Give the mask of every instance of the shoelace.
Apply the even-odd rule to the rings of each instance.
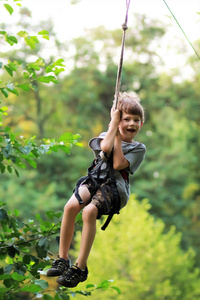
[[[78,268],[79,267],[73,266],[72,267],[68,269],[68,271],[63,274],[63,276],[65,279],[65,280],[69,281],[74,280],[75,282],[80,281],[83,279],[84,278],[82,278],[84,274],[81,274],[84,272]]]

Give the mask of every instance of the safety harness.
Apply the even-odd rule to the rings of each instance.
[[[84,203],[81,198],[79,194],[79,189],[80,185],[82,185],[87,182],[89,178],[94,186],[95,194],[99,188],[100,189],[104,198],[105,202],[107,206],[107,213],[108,217],[105,223],[101,228],[104,231],[110,222],[114,214],[119,214],[120,206],[120,200],[117,189],[115,175],[114,177],[113,160],[113,153],[108,157],[106,153],[102,151],[101,151],[99,155],[94,159],[91,165],[88,169],[87,172],[87,176],[83,177],[80,178],[77,183],[74,192],[75,196],[79,202],[80,205]],[[113,199],[112,208],[110,209],[108,204],[104,190],[102,188],[102,183],[105,183],[105,181],[109,183],[111,187],[113,195]],[[102,180],[100,176],[101,171],[101,167],[104,162],[108,165],[108,171],[105,177],[102,182]]]

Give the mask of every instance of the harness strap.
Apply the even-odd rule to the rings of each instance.
[[[113,207],[108,216],[106,221],[102,227],[100,228],[103,230],[105,230],[109,224],[112,219],[113,215],[115,214],[119,214],[120,204],[120,200],[117,189],[116,182],[115,177],[114,179],[113,169],[111,169],[111,187],[113,194]]]
[[[87,181],[87,178],[91,180],[95,190],[97,191],[99,188],[101,191],[107,207],[107,211],[108,217],[105,223],[101,228],[104,231],[110,222],[114,214],[119,214],[120,204],[120,200],[117,189],[115,175],[114,177],[113,160],[113,153],[109,158],[109,163],[110,165],[109,172],[107,176],[110,180],[110,184],[113,195],[113,206],[111,210],[110,210],[107,199],[106,200],[106,195],[104,191],[99,182],[99,178],[101,166],[103,162],[103,160],[98,158],[94,160],[90,167],[88,169],[88,175],[79,179],[74,190],[75,197],[76,197],[80,205],[84,203],[81,198],[79,194],[79,189],[80,185]],[[96,168],[97,174],[97,178],[94,178],[91,172],[94,168]]]

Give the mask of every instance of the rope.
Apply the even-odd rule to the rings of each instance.
[[[121,77],[123,62],[124,49],[125,41],[126,30],[128,29],[127,25],[128,21],[128,12],[131,0],[126,0],[126,10],[125,21],[122,25],[123,32],[122,41],[121,51],[120,60],[118,67],[117,77],[116,82],[115,93],[114,102],[114,106],[115,110],[117,108],[119,92],[121,83]]]
[[[187,40],[193,49],[198,58],[200,59],[200,56],[193,45],[188,38],[186,34],[180,25],[178,21],[172,12],[165,0],[163,0],[163,1],[167,7],[174,19],[184,35]]]

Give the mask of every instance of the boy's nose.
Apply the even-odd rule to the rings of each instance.
[[[130,123],[131,125],[135,125],[135,121],[133,120],[131,120]]]

